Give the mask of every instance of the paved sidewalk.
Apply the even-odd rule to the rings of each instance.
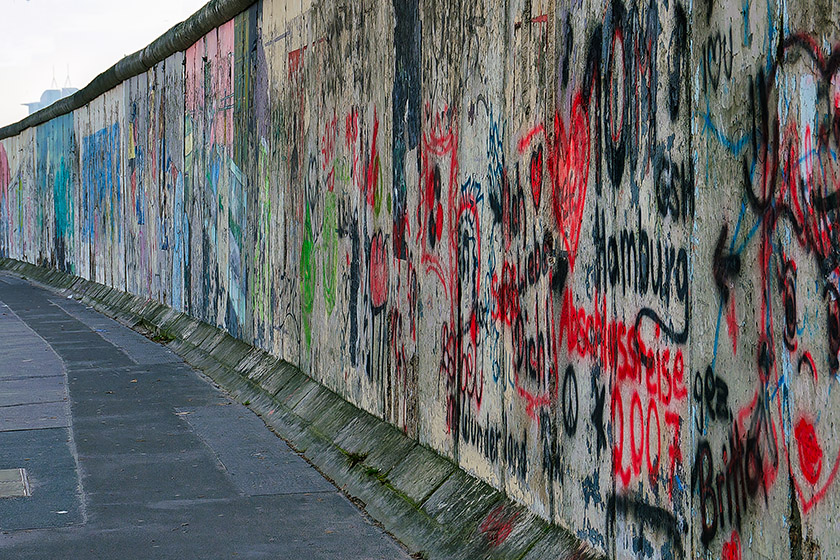
[[[282,559],[409,559],[408,554],[389,536],[375,526],[330,483],[265,427],[261,420],[221,392],[165,348],[74,301],[33,286],[10,275],[0,274],[0,495],[31,494],[19,497],[0,497],[0,558],[159,559],[263,558]],[[19,479],[19,469],[25,469],[26,479]]]

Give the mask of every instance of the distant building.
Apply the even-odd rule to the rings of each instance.
[[[78,88],[70,87],[66,87],[59,89],[48,89],[43,92],[39,102],[24,103],[28,108],[30,115],[39,110],[48,106],[62,98],[69,96],[78,91]]]

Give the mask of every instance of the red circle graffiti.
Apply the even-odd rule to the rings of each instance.
[[[809,483],[816,484],[819,479],[822,468],[822,461],[823,453],[816,436],[813,424],[808,420],[801,418],[798,422],[795,428],[795,438],[797,443],[800,467],[804,476]]]

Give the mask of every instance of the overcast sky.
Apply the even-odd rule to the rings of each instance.
[[[125,0],[0,0],[0,19],[2,26],[0,33],[0,127],[21,120],[29,111],[22,103],[38,101],[43,91],[52,87],[54,78],[59,88],[65,86],[68,76],[72,86],[81,89],[97,75],[125,56],[144,47],[174,25],[186,19],[205,4],[205,0],[144,0],[140,2],[129,2]]]

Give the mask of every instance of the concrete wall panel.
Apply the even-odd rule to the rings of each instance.
[[[386,0],[315,2],[263,0],[176,53],[73,112],[0,141],[0,254],[70,272],[170,305],[290,361],[350,402],[386,420],[510,496],[537,515],[567,527],[590,546],[617,558],[825,557],[840,547],[836,533],[839,453],[834,386],[840,366],[840,273],[836,252],[840,90],[837,18],[828,4],[752,3],[610,2]],[[526,518],[522,512],[495,512],[478,526],[499,541]]]

